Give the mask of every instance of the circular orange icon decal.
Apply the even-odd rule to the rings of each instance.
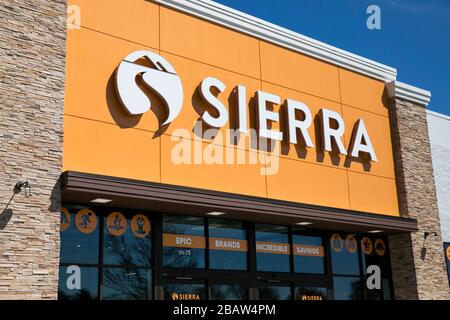
[[[151,229],[151,225],[149,220],[145,215],[141,214],[134,215],[131,221],[131,230],[133,234],[137,237],[142,238],[146,237],[149,233]]]
[[[376,239],[375,244],[375,252],[380,256],[384,256],[386,249],[384,241],[381,239]]]
[[[367,237],[364,237],[361,241],[362,248],[363,250],[366,255],[370,255],[372,253],[373,249],[372,241]]]
[[[71,220],[71,216],[69,212],[66,208],[62,207],[61,207],[60,226],[60,232],[63,232],[69,228]]]
[[[115,236],[120,236],[124,234],[126,232],[127,228],[127,220],[123,214],[119,212],[113,212],[108,215],[108,216],[106,220],[106,225],[109,232],[110,233]]]
[[[447,258],[450,262],[450,246],[448,246],[446,252]]]
[[[80,232],[88,234],[93,232],[96,228],[97,226],[97,219],[96,215],[92,210],[85,208],[86,209],[82,209],[76,214],[75,219],[75,223],[77,228]]]
[[[356,238],[352,235],[350,234],[346,236],[345,243],[346,250],[350,253],[355,253],[357,250],[357,243]]]
[[[343,242],[341,236],[338,234],[333,234],[330,239],[330,243],[332,250],[336,252],[337,253],[341,252],[343,248]]]

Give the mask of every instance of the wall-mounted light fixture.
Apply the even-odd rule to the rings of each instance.
[[[428,231],[424,232],[424,239],[428,238],[428,236],[432,235],[436,237],[437,236],[438,236],[437,232],[433,231],[431,232]]]
[[[14,193],[16,194],[21,192],[22,190],[23,187],[25,192],[25,197],[27,197],[27,198],[31,196],[31,187],[28,181],[18,181],[15,186],[14,189]]]
[[[439,234],[435,231],[425,231],[424,234],[423,238],[423,242],[421,252],[421,259],[424,260],[426,259],[427,249],[425,245],[426,240],[430,235],[434,235],[432,236],[437,237],[438,235]]]

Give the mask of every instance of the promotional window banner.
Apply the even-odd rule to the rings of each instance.
[[[355,236],[351,234],[350,234],[346,236],[345,241],[345,247],[348,253],[355,253],[357,250],[357,242]]]
[[[124,234],[126,232],[128,225],[126,217],[121,213],[119,212],[113,212],[108,215],[108,216],[106,220],[106,225],[108,232],[114,236],[120,236]]]
[[[246,252],[248,251],[248,247],[247,240],[234,239],[220,238],[209,238],[209,249],[212,250],[218,250],[235,251]]]
[[[337,234],[333,234],[330,238],[330,244],[331,248],[334,252],[339,253],[341,252],[344,246],[343,241],[340,235],[336,233]]]
[[[60,232],[63,232],[69,228],[71,220],[71,216],[69,212],[66,208],[62,207],[61,208],[60,227]]]
[[[370,255],[371,254],[373,250],[373,246],[372,242],[369,237],[364,237],[361,241],[361,246],[363,251],[366,255]]]
[[[150,233],[151,229],[151,224],[149,220],[145,215],[141,214],[135,214],[131,220],[131,230],[134,235],[139,238],[144,238]]]
[[[375,251],[377,254],[377,255],[381,256],[381,257],[385,255],[386,250],[386,246],[383,240],[381,239],[376,239],[375,244]]]
[[[87,208],[84,208],[77,212],[76,216],[75,217],[75,223],[78,230],[83,233],[88,234],[92,233],[96,228],[97,226],[97,217],[95,213],[91,210]]]
[[[205,237],[201,236],[185,235],[179,234],[175,234],[163,233],[163,246],[166,247],[190,248],[197,249],[206,249],[206,244]]]
[[[257,241],[256,244],[256,249],[257,253],[262,253],[281,254],[290,254],[290,245],[287,243],[281,243],[265,242]]]
[[[447,260],[450,261],[450,244],[447,244],[446,253]]]
[[[324,257],[324,247],[322,246],[313,246],[298,244],[294,244],[293,247],[293,254],[297,256],[319,257]]]

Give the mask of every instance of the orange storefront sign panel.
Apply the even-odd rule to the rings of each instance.
[[[166,247],[191,248],[198,249],[205,249],[206,247],[205,237],[200,236],[173,234],[163,233],[163,246]]]
[[[302,245],[296,244],[298,245],[293,245],[293,254],[297,256],[320,257],[324,257],[324,247],[322,246],[316,246]]]
[[[256,252],[259,253],[281,254],[290,254],[290,245],[287,243],[281,243],[269,242],[257,241],[256,244]]]
[[[69,4],[78,5],[83,14],[79,28],[68,30],[67,45],[67,70],[63,170],[69,170],[234,193],[395,216],[399,216],[389,119],[384,94],[384,83],[300,54],[191,16],[145,1],[118,1],[117,5],[111,6],[105,1],[70,0]],[[146,113],[131,116],[124,108],[118,96],[116,85],[116,70],[129,54],[137,51],[151,52],[166,59],[174,69],[182,84],[183,92],[179,114],[167,125],[161,126],[168,115],[168,109],[161,97],[139,80],[137,84],[152,103]],[[229,139],[228,131],[239,119],[250,129],[258,129],[259,117],[256,91],[269,93],[279,98],[279,103],[268,103],[266,107],[278,117],[278,121],[267,120],[267,129],[284,133],[282,141],[274,140],[263,146],[249,131],[241,133],[238,139]],[[224,107],[228,117],[226,124],[217,128],[215,134],[199,136],[197,129],[206,130],[205,122],[196,123],[208,111],[213,118],[218,116],[217,111],[201,94],[198,87],[207,77],[215,77],[225,86],[221,93],[214,90],[213,94]],[[313,119],[307,130],[313,147],[306,147],[299,134],[297,144],[290,143],[286,111],[288,99],[305,103]],[[324,108],[341,116],[346,128],[340,139],[348,155],[323,150],[321,114]],[[378,160],[349,157],[352,141],[359,119],[363,120]],[[241,101],[246,116],[240,119],[238,84],[247,89]],[[297,112],[295,116],[301,119],[301,114]]]
[[[220,238],[209,238],[209,249],[212,250],[238,251],[243,252],[247,252],[248,249],[247,240],[234,239]]]

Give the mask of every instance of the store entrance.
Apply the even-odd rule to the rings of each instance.
[[[314,300],[316,301],[332,299],[331,280],[327,275],[317,274],[318,275],[308,274],[309,275],[278,272],[261,272],[249,270],[242,271],[222,270],[204,270],[190,269],[162,268],[161,287],[159,299],[172,300],[298,300],[305,301]]]
[[[161,290],[160,295],[162,299],[171,300],[257,300],[256,287],[256,282],[250,272],[246,271],[208,270],[202,270],[188,269],[180,270],[168,268],[163,268],[161,280]]]
[[[170,278],[164,279],[162,287],[165,300],[249,300],[254,296],[253,291],[248,285],[231,281],[220,281],[200,279],[185,277],[177,277],[175,278]]]
[[[242,300],[290,300],[313,301],[321,301],[330,299],[331,291],[327,285],[323,283],[310,283],[274,281],[257,281],[256,284],[250,284],[250,281],[210,280],[200,278],[182,277],[168,277],[163,279],[161,298],[168,300],[233,300],[237,301]]]

